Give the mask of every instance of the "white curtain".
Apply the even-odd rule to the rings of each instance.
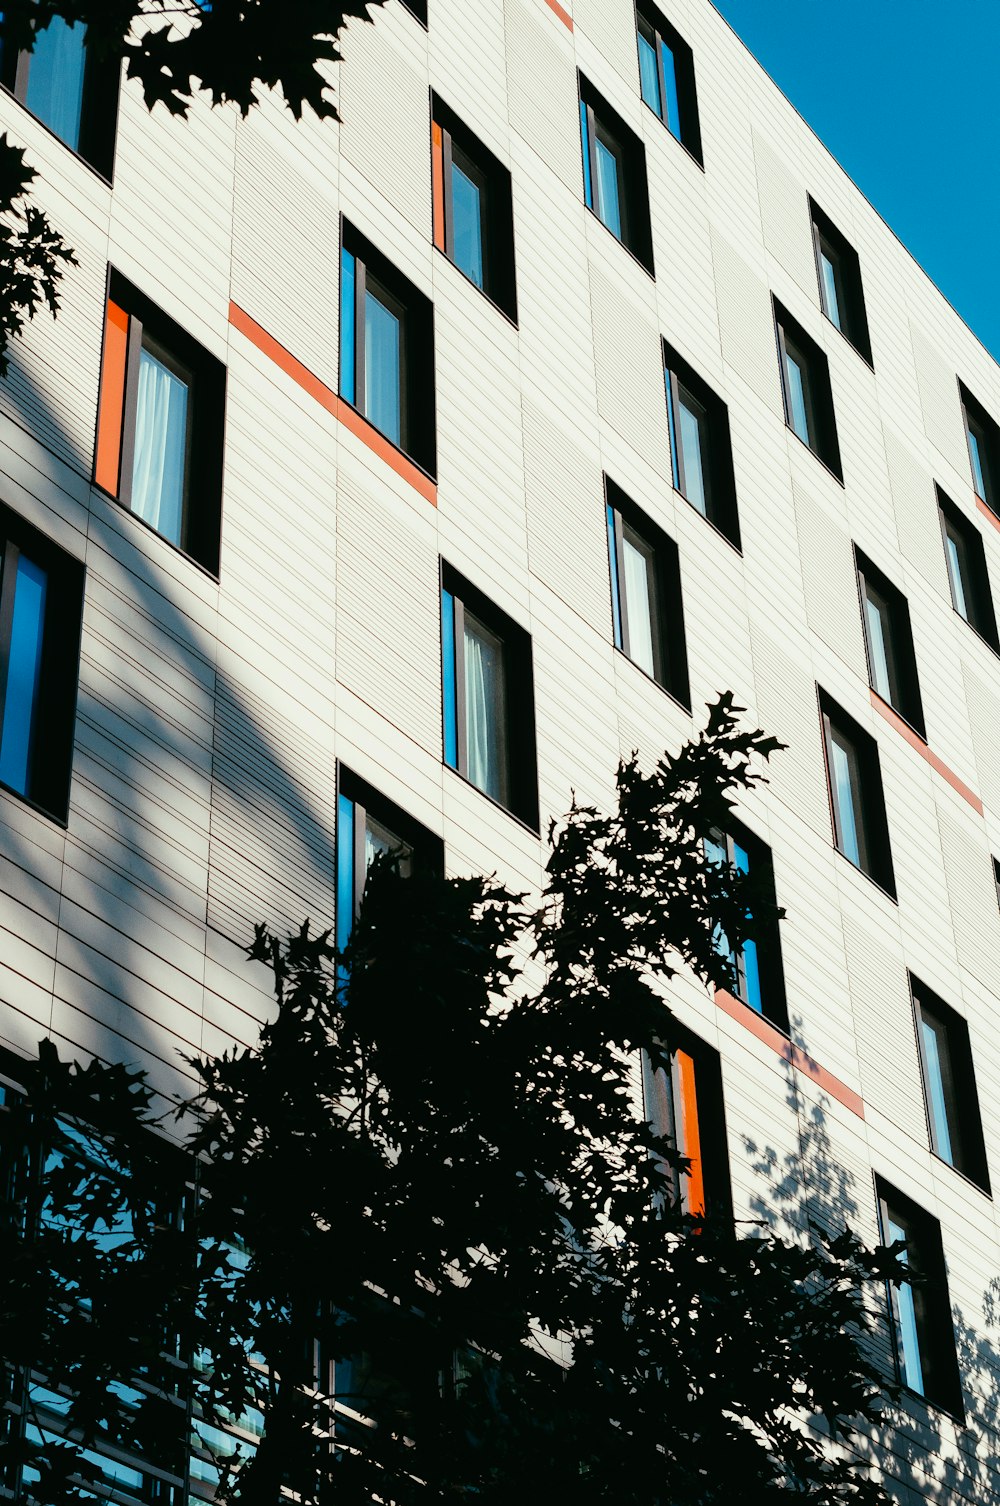
[[[140,362],[131,509],[176,546],[181,540],[187,431],[188,386],[184,382],[143,348]]]
[[[473,785],[503,803],[507,799],[504,737],[504,677],[501,641],[467,614],[465,619],[464,658],[468,776]]]
[[[74,150],[79,150],[85,64],[85,27],[83,23],[68,25],[62,18],[55,18],[37,37],[35,47],[30,59],[26,100],[27,108],[40,119],[62,140]]]

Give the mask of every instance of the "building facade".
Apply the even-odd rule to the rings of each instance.
[[[197,103],[185,123],[145,110],[135,87],[103,78],[76,36],[59,33],[29,61],[5,58],[0,122],[40,171],[36,198],[77,251],[57,322],[39,316],[17,344],[0,395],[0,636],[6,661],[0,762],[0,1032],[9,1072],[49,1034],[64,1052],[136,1063],[167,1096],[190,1088],[180,1056],[250,1041],[269,1006],[268,977],[243,959],[254,924],[350,923],[369,852],[390,844],[452,872],[495,872],[516,890],[541,887],[547,823],[572,797],[608,807],[618,758],[637,748],[646,766],[697,728],[705,703],[727,688],[786,749],[716,845],[721,859],[769,868],[785,915],[778,946],[742,949],[731,996],[679,981],[673,1005],[686,1034],[672,1085],[646,1084],[664,1116],[721,1082],[730,1189],[737,1216],[850,1225],[866,1239],[906,1237],[930,1284],[892,1296],[884,1358],[905,1388],[869,1450],[900,1503],[998,1500],[995,1304],[1000,1238],[990,1187],[1000,1176],[1000,1054],[994,1029],[1000,947],[1000,662],[992,590],[1000,581],[1000,370],[706,0],[385,1],[371,25],[351,24],[333,78],[343,122],[298,123],[270,96],[246,118]]]

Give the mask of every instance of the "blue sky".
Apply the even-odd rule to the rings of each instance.
[[[1000,0],[747,0],[713,0],[720,11],[996,359],[1000,355]]]

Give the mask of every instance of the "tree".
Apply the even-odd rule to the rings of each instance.
[[[256,1419],[259,1446],[217,1463],[220,1499],[273,1505],[283,1485],[305,1502],[553,1501],[688,1506],[734,1501],[884,1504],[884,1493],[842,1445],[856,1423],[876,1419],[882,1381],[864,1346],[869,1284],[907,1277],[893,1250],[866,1251],[849,1231],[796,1244],[677,1195],[690,1166],[644,1117],[629,1078],[638,1052],[667,1067],[672,1027],[666,987],[680,965],[718,986],[733,984],[729,951],[770,917],[751,876],[711,861],[704,844],[778,744],[740,726],[731,694],[711,707],[706,728],[648,775],[623,762],[614,815],[577,805],[551,834],[546,890],[534,909],[489,878],[400,877],[391,858],[375,863],[354,932],[343,954],[307,924],[285,943],[260,928],[251,953],[274,970],[277,1011],[254,1047],[195,1062],[201,1091],[180,1109],[184,1155],[153,1134],[152,1093],[142,1077],[120,1067],[68,1067],[48,1044],[30,1075],[17,1164],[43,1165],[28,1214],[11,1198],[0,1257],[7,1354],[65,1399],[55,1445],[29,1395],[24,1403],[40,1430],[0,1451],[38,1474],[37,1498],[61,1506],[96,1466],[80,1451],[110,1439],[162,1463],[184,1450],[183,1412],[172,1398],[193,1389],[196,1427],[207,1444],[233,1419]]]
[[[11,0],[2,7],[3,44],[11,53],[32,49],[36,35],[55,21],[86,25],[88,43],[99,55],[124,58],[127,76],[138,80],[148,109],[162,103],[171,113],[185,118],[199,87],[214,105],[235,104],[245,117],[263,89],[278,89],[297,120],[307,107],[321,118],[339,119],[322,66],[340,60],[339,37],[351,17],[362,17],[385,0],[199,0]],[[37,174],[24,164],[24,153],[2,136],[0,140],[0,375],[6,374],[8,344],[43,304],[56,314],[64,266],[75,263],[75,254],[41,212],[27,200],[27,188]]]

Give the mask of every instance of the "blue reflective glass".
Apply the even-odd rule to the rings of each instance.
[[[830,744],[832,784],[841,837],[841,850],[856,866],[861,867],[860,840],[856,812],[856,792],[854,786],[851,755],[834,733]]]
[[[396,445],[401,443],[401,368],[400,321],[372,291],[366,289],[365,306],[365,415],[372,424]]]
[[[6,691],[3,708],[2,736],[0,740],[0,781],[24,795],[30,794],[32,750],[37,723],[47,587],[47,573],[26,557],[20,555],[17,567]]]
[[[640,32],[638,36],[641,94],[644,101],[662,118],[658,72],[655,49],[652,43]]]
[[[892,1290],[899,1362],[902,1381],[911,1389],[923,1395],[924,1389],[916,1313],[913,1289],[909,1284],[894,1284]],[[890,1244],[907,1238],[904,1229],[890,1217],[888,1221],[887,1239]],[[903,1251],[899,1257],[903,1265],[908,1265],[908,1252]]]
[[[450,592],[442,590],[442,672],[444,751],[445,762],[454,769],[458,769],[455,644],[454,599]]]
[[[580,105],[581,134],[584,178],[585,202],[588,207],[593,209],[594,205],[590,158],[590,150],[587,106],[582,99]]]
[[[806,390],[806,378],[801,363],[786,351],[786,368],[790,407],[789,421],[793,430],[804,443],[811,446]]]
[[[340,395],[351,405],[356,405],[355,378],[355,308],[356,302],[355,279],[355,257],[345,250],[341,251],[340,336]]]
[[[680,443],[682,448],[684,469],[684,494],[702,515],[707,515],[707,502],[703,447],[703,422],[700,410],[681,388],[678,389],[678,403],[680,414]]]
[[[678,438],[675,419],[674,406],[671,391],[670,371],[666,370],[664,374],[667,406],[668,422],[671,457],[672,482],[675,489],[680,491],[680,476]]]
[[[987,490],[985,480],[985,471],[979,437],[970,425],[968,432],[968,441],[974,481],[974,489],[981,500],[987,501]]]
[[[921,1017],[922,1040],[927,1073],[928,1107],[932,1125],[933,1148],[944,1159],[954,1165],[954,1157],[948,1118],[941,1057],[942,1051],[947,1052],[947,1041],[942,1039],[943,1034],[927,1017]]]
[[[743,943],[742,952],[744,979],[744,998],[757,1012],[762,1013],[762,998],[757,943],[752,940],[747,940]],[[739,871],[745,874],[749,874],[749,854],[739,843],[733,841],[733,863]]]
[[[57,16],[36,37],[35,46],[30,58],[25,102],[28,109],[47,125],[55,134],[75,151],[79,149],[86,55],[85,48],[86,28],[83,23],[70,24]]]
[[[618,162],[615,153],[599,138],[596,143],[597,191],[597,212],[601,221],[621,240],[621,217],[619,187]]]
[[[484,287],[483,270],[482,220],[481,192],[478,186],[453,161],[452,168],[452,184],[454,251],[455,264],[480,288]]]
[[[666,125],[677,140],[681,140],[681,121],[677,82],[676,61],[672,51],[665,42],[661,42],[661,50],[666,98]]]
[[[621,649],[623,645],[620,603],[620,589],[615,532],[615,515],[612,507],[609,503],[606,508],[610,567],[614,641],[616,647]]]
[[[336,852],[336,941],[339,948],[344,949],[349,939],[354,919],[354,803],[340,793],[337,805]]]
[[[828,317],[838,329],[842,329],[842,322],[835,267],[831,259],[825,251],[821,251],[820,256],[824,309]]]

